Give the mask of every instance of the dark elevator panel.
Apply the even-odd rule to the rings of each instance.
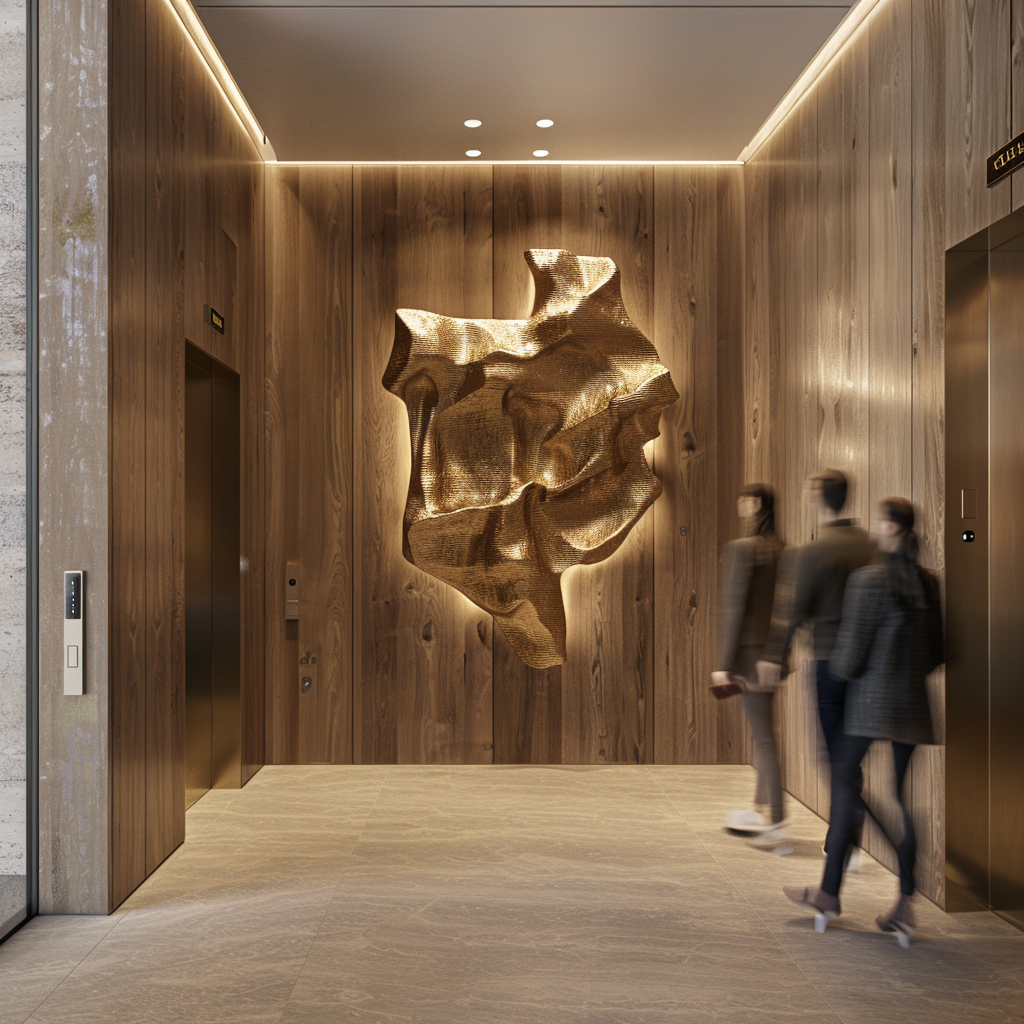
[[[1024,412],[1024,210],[1018,211],[946,253],[946,540],[948,657],[946,670],[947,910],[989,907],[1024,929],[1024,688],[1020,680],[1024,643]]]
[[[211,788],[237,788],[241,783],[240,688],[240,497],[239,380],[236,374],[189,344],[186,350],[185,436],[186,744],[185,756],[186,808]]]
[[[990,540],[992,555],[990,570],[991,718],[990,751],[990,869],[992,906],[1024,925],[1024,688],[1021,681],[1024,670],[1024,414],[1021,404],[1024,393],[1024,235],[995,248],[990,257]]]

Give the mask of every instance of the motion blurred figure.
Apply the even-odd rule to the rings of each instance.
[[[875,543],[866,531],[840,515],[847,501],[848,483],[846,474],[831,468],[808,478],[809,499],[817,510],[821,527],[818,538],[794,552],[787,575],[793,578],[784,590],[780,588],[781,607],[776,607],[775,620],[770,637],[757,667],[760,681],[765,686],[777,686],[781,676],[787,673],[794,633],[805,623],[812,623],[818,712],[830,764],[834,766],[843,723],[847,682],[830,671],[829,666],[838,632],[848,578],[852,572],[868,564],[875,553]]]
[[[754,808],[730,812],[727,819],[728,828],[780,837],[784,820],[783,790],[773,725],[773,696],[776,685],[763,686],[758,682],[756,667],[769,634],[780,553],[783,546],[776,533],[773,490],[766,484],[755,484],[742,488],[736,507],[746,536],[727,545],[723,557],[720,591],[717,670],[713,672],[711,690],[718,699],[740,693],[755,743],[755,765],[758,777]]]
[[[908,906],[914,891],[916,841],[912,818],[902,799],[902,787],[915,745],[934,741],[925,677],[944,661],[942,620],[938,580],[919,565],[919,547],[913,505],[902,497],[883,498],[878,507],[878,539],[885,562],[855,571],[848,584],[840,629],[830,666],[833,675],[849,683],[843,727],[832,775],[832,822],[826,842],[827,859],[820,888],[785,888],[787,897],[816,909],[815,928],[820,931],[841,912],[839,897],[845,858],[863,814],[860,765],[872,742],[879,739],[891,741],[895,771],[895,799],[902,821],[901,836],[883,830],[896,851],[899,868],[899,896],[892,910],[876,919],[881,930],[895,933],[902,947],[908,946],[914,923]]]

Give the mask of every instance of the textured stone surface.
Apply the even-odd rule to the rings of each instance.
[[[24,873],[26,746],[25,732],[26,680],[25,418],[26,378],[25,224],[26,207],[25,126],[26,55],[25,10],[23,3],[0,3],[0,876]],[[6,886],[4,902],[18,889]],[[0,906],[0,921],[10,907]]]
[[[727,810],[748,804],[756,780],[751,767],[281,766],[263,768],[244,790],[212,790],[187,812],[187,840],[111,918],[36,918],[0,948],[0,1023],[119,1024],[414,1022],[418,1024],[642,1024],[806,1021],[814,1024],[1016,1022],[1024,1005],[1024,935],[990,914],[946,915],[924,900],[918,908],[919,930],[909,952],[875,927],[873,918],[890,904],[897,882],[871,858],[843,886],[844,916],[819,936],[809,915],[783,897],[783,884],[814,884],[820,876],[823,822],[791,800],[790,856],[780,857],[722,829]]]
[[[565,661],[566,626],[560,579],[564,570],[605,560],[617,549],[663,488],[646,461],[644,445],[657,436],[661,412],[679,397],[653,345],[631,321],[622,301],[620,274],[612,259],[538,248],[525,253],[535,283],[535,306],[528,320],[460,319],[420,310],[398,309],[394,348],[382,383],[408,406],[412,454],[410,483],[404,518],[404,554],[409,561],[452,586],[493,616],[519,657],[535,668],[549,668]]]

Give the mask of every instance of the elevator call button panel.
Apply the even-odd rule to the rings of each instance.
[[[84,583],[85,573],[81,570],[64,571],[64,646],[63,691],[65,695],[84,695]]]

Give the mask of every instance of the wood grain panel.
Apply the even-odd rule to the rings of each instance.
[[[914,79],[912,118],[914,169],[912,209],[912,398],[912,497],[920,517],[918,527],[922,542],[922,562],[944,577],[945,564],[943,544],[945,518],[944,425],[944,312],[945,166],[928,155],[935,149],[943,153],[946,128],[943,55],[945,25],[943,0],[914,0],[912,52]],[[945,752],[942,746],[922,747],[915,756],[911,786],[918,843],[921,888],[942,904],[945,897],[945,815],[934,813],[945,801]],[[936,720],[944,725],[944,674],[940,671],[930,680],[929,691]],[[1014,0],[1015,11],[1021,6]]]
[[[653,515],[646,514],[612,557],[598,565],[572,568],[564,575],[562,588],[567,612],[567,658],[562,671],[563,763],[650,763],[654,758],[653,709]],[[580,254],[612,257],[621,273],[623,303],[632,320],[650,338],[654,329],[653,167],[592,166],[566,169],[573,186],[569,189],[563,176],[562,209],[563,247]]]
[[[149,873],[184,840],[184,563],[183,554],[184,316],[184,118],[185,40],[166,3],[150,0],[147,4],[147,162],[146,255],[147,269],[146,318],[147,327],[146,382],[147,651],[146,867]]]
[[[364,762],[480,763],[492,761],[491,620],[461,595],[406,562],[401,551],[401,523],[408,480],[408,428],[405,407],[379,383],[393,343],[394,311],[398,308],[421,308],[456,316],[489,316],[491,307],[491,169],[450,166],[371,170],[357,169],[357,271],[355,376],[357,391],[355,446],[360,455],[356,484],[356,601],[360,641],[356,663],[358,757]]]
[[[299,695],[297,680],[298,626],[285,620],[285,583],[287,562],[300,560],[293,496],[300,492],[299,461],[295,456],[299,445],[297,409],[300,366],[295,354],[294,324],[299,323],[299,305],[301,209],[299,203],[299,169],[292,167],[272,167],[267,170],[266,256],[267,302],[264,402],[264,444],[266,527],[264,578],[266,760],[271,764],[293,763],[298,759]]]
[[[1024,0],[1010,0],[1011,25],[1010,30],[1010,90],[1011,136],[1015,138],[1024,131]],[[944,42],[945,24],[941,11],[931,7],[922,7],[915,4],[915,57],[918,51],[917,44],[921,38],[921,53],[930,55],[934,46]],[[1011,174],[1011,209],[1015,210],[1024,204],[1024,174],[1018,171]],[[918,21],[923,22],[922,31],[924,38],[918,35]],[[945,135],[945,117],[939,119]],[[931,81],[929,95],[935,84]]]
[[[717,428],[718,556],[729,539],[739,536],[740,531],[735,498],[744,482],[744,378],[743,355],[745,320],[745,195],[742,169],[719,168],[717,172],[718,201],[716,250],[717,360]],[[752,742],[740,701],[729,700],[718,704],[717,751],[708,753],[708,762],[722,764],[751,763],[753,756]],[[656,561],[656,583],[660,570],[660,562]],[[656,700],[656,717],[660,719],[660,707]],[[659,306],[662,300],[660,291],[655,300]],[[711,579],[717,583],[717,573]]]
[[[1010,211],[1011,185],[1008,178],[990,189],[986,187],[986,157],[1011,138],[1010,89],[1011,18],[1009,0],[953,0],[945,5],[944,16],[946,24],[945,48],[947,129],[946,138],[946,246],[951,247]],[[899,4],[899,16],[909,16],[909,3]]]
[[[494,166],[493,171],[493,252],[492,315],[497,318],[525,318],[532,310],[533,282],[523,253],[532,248],[558,248],[562,246],[562,168],[555,166],[519,166]],[[562,666],[541,670],[530,669],[512,650],[499,627],[493,630],[493,727],[495,763],[562,763]]]
[[[299,316],[293,325],[290,339],[299,361],[297,458],[301,466],[295,504],[302,586],[299,604],[299,651],[311,650],[317,656],[318,672],[315,687],[299,697],[298,759],[302,762],[352,763],[352,265],[352,168],[303,168],[300,173]],[[286,684],[295,688],[295,674]]]
[[[145,6],[129,0],[114,0],[110,7],[110,211],[109,331],[110,501],[111,509],[109,545],[110,570],[109,637],[110,702],[110,816],[109,907],[115,908],[142,882],[146,874],[146,460],[145,400],[146,258],[135,240],[144,237],[146,222]]]
[[[656,168],[654,172],[656,242],[655,265],[655,325],[652,339],[680,394],[679,400],[662,414],[661,435],[654,444],[654,468],[665,490],[653,509],[655,582],[654,705],[657,713],[654,760],[659,763],[715,763],[718,751],[719,708],[727,708],[709,694],[708,685],[715,658],[718,536],[717,275],[718,178],[715,168]]]

